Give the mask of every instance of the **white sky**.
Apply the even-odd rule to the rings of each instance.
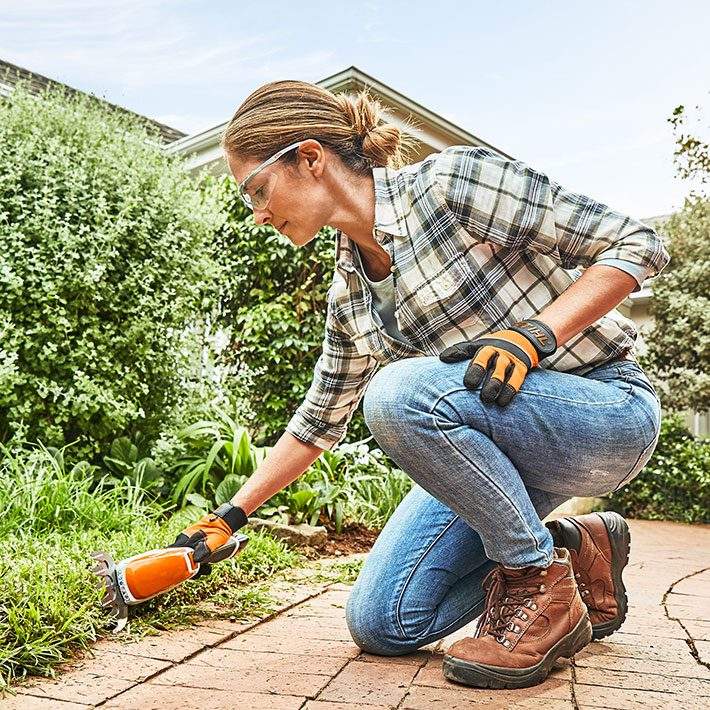
[[[672,131],[667,119],[676,105],[702,106],[704,121],[695,130],[707,140],[710,106],[710,1],[562,2],[509,0],[504,3],[470,1],[368,0],[360,3],[318,0],[242,2],[182,0],[1,0],[0,5],[0,57],[186,131],[195,132],[226,121],[243,99],[262,83],[279,79],[299,79],[314,82],[354,65],[403,94],[549,176],[567,188],[584,193],[638,218],[664,214],[680,207],[690,186],[674,178]]]

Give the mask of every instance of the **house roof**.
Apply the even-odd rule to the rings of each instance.
[[[506,158],[513,158],[498,147],[467,131],[354,66],[350,66],[346,69],[316,82],[321,86],[335,93],[345,92],[356,93],[363,89],[368,89],[369,93],[398,114],[410,116],[420,121],[425,121],[430,130],[434,129],[439,135],[429,135],[422,137],[434,150],[439,151],[451,145],[471,145],[487,147]]]
[[[0,96],[9,94],[17,83],[24,80],[32,93],[38,95],[48,88],[62,87],[74,94],[86,94],[62,83],[0,59]],[[92,94],[88,94],[102,103],[120,112],[137,117],[146,123],[158,129],[164,143],[169,143],[185,136],[186,134],[176,129],[107,101]]]
[[[484,146],[507,158],[512,157],[492,144],[467,131],[388,86],[354,66],[341,71],[314,83],[335,93],[356,93],[365,88],[390,112],[386,120],[414,137],[418,142],[417,156],[412,156],[414,163],[432,152],[438,152],[451,145],[475,145]],[[217,174],[227,171],[220,145],[220,138],[228,122],[224,122],[199,133],[185,137],[167,147],[167,151],[185,154],[187,169],[196,170],[206,167]]]

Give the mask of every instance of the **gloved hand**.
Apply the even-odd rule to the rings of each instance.
[[[200,563],[207,558],[216,550],[225,544],[232,534],[247,524],[248,520],[247,516],[241,508],[230,503],[224,503],[211,513],[206,515],[180,533],[174,542],[168,547],[191,547],[195,550],[193,557],[195,562]],[[200,572],[196,577],[209,572],[209,565],[202,564]],[[203,573],[202,567],[207,568]]]
[[[537,366],[540,360],[554,353],[557,348],[556,338],[550,327],[538,320],[530,319],[515,323],[510,328],[494,332],[474,340],[457,343],[443,350],[439,355],[441,361],[451,363],[473,358],[464,376],[464,385],[470,389],[475,389],[487,374],[492,371],[488,380],[484,382],[480,396],[482,401],[489,403],[495,402],[501,406],[506,406],[518,392],[529,370]]]

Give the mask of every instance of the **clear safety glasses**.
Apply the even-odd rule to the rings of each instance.
[[[274,188],[278,180],[278,174],[273,173],[261,180],[256,177],[258,173],[268,166],[274,163],[284,155],[300,146],[305,141],[300,141],[290,145],[279,151],[270,158],[265,161],[249,174],[239,186],[239,192],[242,199],[248,208],[252,210],[265,208],[269,201]]]

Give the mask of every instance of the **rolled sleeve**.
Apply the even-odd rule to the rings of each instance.
[[[330,315],[329,311],[321,353],[314,368],[314,377],[303,401],[286,426],[286,431],[302,441],[330,451],[345,437],[349,423],[366,389],[368,383],[378,368],[378,363],[373,356],[358,353],[349,336],[339,328]]]
[[[485,148],[458,146],[444,150],[437,160],[435,182],[446,202],[463,227],[478,241],[491,242],[510,249],[531,250],[547,255],[566,270],[589,266],[595,263],[623,262],[639,269],[629,273],[642,280],[661,273],[671,258],[658,234],[642,222],[621,214],[587,196],[567,190],[522,162],[506,159]]]

